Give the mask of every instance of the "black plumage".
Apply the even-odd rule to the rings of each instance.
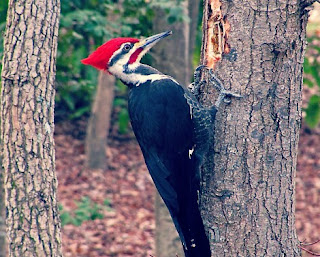
[[[210,139],[213,135],[212,124],[216,111],[215,107],[209,111],[201,106],[196,99],[187,89],[180,85],[169,77],[157,80],[148,80],[144,83],[136,85],[130,85],[129,100],[129,113],[133,130],[143,153],[147,167],[161,196],[169,210],[184,247],[186,257],[210,257],[209,243],[204,231],[203,225],[198,206],[198,198],[200,183],[199,179],[200,167],[203,157],[207,150]]]

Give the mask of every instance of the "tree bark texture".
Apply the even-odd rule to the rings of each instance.
[[[56,197],[57,181],[55,170],[55,155],[53,135],[54,129],[54,98],[55,64],[60,8],[60,0],[22,0],[16,1],[10,0],[8,10],[4,49],[1,98],[1,136],[3,160],[7,219],[7,233],[9,256],[62,256],[61,249],[60,222]]]
[[[6,257],[6,233],[5,214],[5,202],[4,185],[2,164],[1,155],[0,158],[0,257]]]
[[[105,168],[106,164],[106,155],[105,148],[110,125],[111,113],[113,104],[114,94],[114,89],[115,80],[114,76],[104,72],[100,72],[99,77],[96,95],[93,104],[87,130],[86,139],[86,149],[87,167],[92,169],[101,168]]]
[[[184,85],[188,85],[190,82],[190,76],[191,58],[189,50],[189,33],[190,31],[189,24],[185,22],[178,22],[170,25],[164,18],[165,14],[163,10],[158,9],[156,12],[156,16],[153,25],[153,31],[157,33],[171,29],[174,33],[172,35],[159,43],[152,51],[154,57],[152,65],[163,73],[171,76]],[[155,201],[156,231],[156,257],[167,257],[184,256],[184,252],[182,246],[179,236],[175,228],[168,210],[157,191]],[[185,1],[184,11],[188,15],[188,1]]]
[[[202,63],[216,67],[215,73],[227,88],[242,95],[241,99],[233,98],[230,105],[223,104],[219,107],[215,124],[214,163],[207,162],[204,168],[201,201],[201,208],[205,226],[211,243],[212,256],[300,256],[295,228],[295,180],[298,140],[301,118],[302,68],[306,43],[305,37],[307,18],[307,12],[302,6],[302,2],[297,0],[261,1],[242,0],[230,1],[205,0],[204,3]],[[214,87],[206,85],[201,90],[200,100],[207,105],[213,105],[218,94]],[[219,40],[222,51],[222,60],[214,58],[216,53],[214,47]],[[221,34],[211,30],[219,23]],[[228,190],[231,196],[224,191]],[[221,17],[217,11],[221,11]]]

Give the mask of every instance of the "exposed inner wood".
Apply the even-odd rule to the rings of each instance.
[[[229,53],[230,49],[227,43],[227,39],[230,29],[230,25],[223,17],[221,9],[221,2],[218,0],[209,0],[205,6],[206,10],[207,8],[209,17],[203,17],[207,20],[204,23],[204,29],[207,30],[205,34],[206,36],[205,40],[205,44],[202,55],[202,63],[210,68],[214,69],[218,61],[221,60],[223,53]]]

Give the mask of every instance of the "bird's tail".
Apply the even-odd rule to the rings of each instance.
[[[210,245],[204,229],[203,223],[198,206],[196,199],[197,199],[197,196],[192,196],[192,204],[190,197],[188,203],[193,205],[188,208],[189,210],[185,212],[180,214],[178,217],[174,217],[173,219],[183,245],[184,252],[186,257],[211,257]]]

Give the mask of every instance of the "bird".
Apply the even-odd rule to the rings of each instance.
[[[157,189],[168,209],[174,224],[181,240],[184,251],[186,257],[210,257],[211,253],[209,241],[205,231],[199,208],[200,176],[200,170],[205,156],[214,137],[214,131],[213,126],[217,110],[217,105],[210,108],[203,107],[189,89],[178,82],[170,76],[163,74],[155,68],[140,62],[143,56],[157,43],[162,39],[172,34],[171,30],[142,39],[123,37],[115,38],[108,41],[99,47],[86,58],[81,61],[84,65],[90,65],[99,70],[105,71],[120,79],[129,89],[128,98],[128,111],[133,131],[143,154],[146,165]],[[220,85],[223,96],[233,95]],[[217,85],[221,82],[215,78],[211,80]],[[199,66],[198,73],[204,66]]]

